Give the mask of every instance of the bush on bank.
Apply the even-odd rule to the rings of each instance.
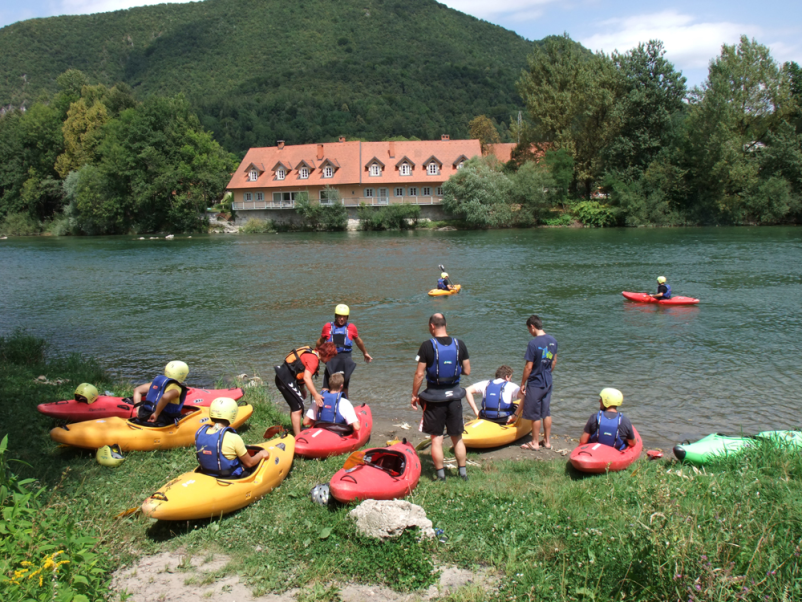
[[[380,208],[375,208],[362,203],[358,210],[358,217],[360,221],[360,229],[368,231],[414,229],[418,226],[418,219],[420,215],[420,206],[408,204],[390,205]]]

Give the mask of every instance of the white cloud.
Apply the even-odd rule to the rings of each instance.
[[[603,50],[608,53],[614,50],[625,51],[651,39],[663,40],[667,53],[667,57],[681,69],[707,68],[711,58],[719,55],[723,43],[736,44],[743,33],[751,37],[759,37],[762,32],[759,26],[724,21],[718,22],[698,22],[693,16],[672,11],[666,11],[660,13],[641,15],[618,19],[612,19],[602,22],[599,27],[606,32],[595,34],[580,40],[582,44],[593,50]]]
[[[480,0],[441,0],[443,4],[464,13],[489,20],[493,17],[506,16],[516,21],[532,20],[541,16],[545,5],[556,2],[556,0],[498,0],[494,1]]]

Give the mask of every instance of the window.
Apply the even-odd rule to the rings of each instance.
[[[442,197],[443,195],[443,188],[441,187],[437,187],[436,190],[436,195]]]
[[[258,177],[258,173],[257,170],[251,170],[249,176],[249,180],[252,181],[256,181]]]
[[[428,164],[427,169],[427,174],[430,175],[438,175],[439,173],[439,169],[437,164],[438,163],[432,162]]]
[[[372,188],[368,188],[364,189],[364,197],[369,198],[375,197],[374,196],[374,189]]]
[[[398,188],[395,188],[395,196],[398,197],[403,197],[404,195],[404,188],[400,187],[396,187]]]
[[[330,191],[326,189],[319,191],[319,201],[321,205],[331,205],[335,203],[336,197],[336,190],[331,190],[332,196],[334,198],[329,198]]]
[[[457,170],[462,169],[464,165],[464,161],[462,161],[456,166]]]
[[[400,175],[403,176],[410,176],[411,174],[411,168],[409,164],[405,162],[401,165],[400,170]]]
[[[408,195],[411,196],[417,196],[418,194],[418,189],[415,187],[410,187],[409,190]]]
[[[330,166],[326,166],[323,171],[323,177],[325,178],[329,178],[333,177],[334,169]]]
[[[389,200],[388,189],[386,188],[378,188],[378,204],[388,204]]]
[[[264,194],[260,192],[256,193],[256,200],[259,201],[263,201],[264,199]]]
[[[282,206],[292,206],[296,198],[296,192],[273,192],[273,203],[278,204]]]
[[[301,179],[308,179],[309,175],[309,171],[307,167],[302,167],[299,171],[299,175]]]
[[[252,199],[252,194],[250,193],[245,193],[244,196],[244,200],[247,201],[251,201]]]
[[[279,180],[284,180],[285,178],[285,171],[282,167],[276,171],[276,179]]]
[[[431,196],[431,188],[429,187],[423,187],[422,190],[422,196]]]
[[[370,166],[369,171],[369,175],[374,177],[383,175],[382,174],[382,170],[380,165],[376,163],[375,163]]]

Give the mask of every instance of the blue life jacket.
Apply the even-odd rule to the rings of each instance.
[[[671,292],[671,286],[667,283],[663,285],[666,287],[667,291],[663,294],[662,299],[670,299],[672,295]]]
[[[433,385],[457,385],[460,381],[460,377],[462,370],[459,360],[459,345],[457,339],[452,337],[452,343],[448,346],[440,344],[435,337],[431,339],[433,345],[435,357],[432,365],[427,368],[426,375],[428,384]]]
[[[337,347],[337,353],[352,353],[353,340],[349,338],[348,323],[347,321],[342,327],[337,327],[335,322],[330,323],[331,328],[330,335],[327,342],[333,342]]]
[[[590,441],[613,447],[621,451],[625,449],[628,445],[621,438],[619,434],[620,423],[623,416],[620,412],[613,418],[609,418],[604,415],[604,411],[600,410],[597,416],[597,431],[591,436]]]
[[[327,391],[321,393],[323,400],[323,406],[318,410],[317,420],[323,422],[342,424],[348,423],[339,410],[339,404],[342,397],[342,393],[332,393]]]
[[[141,409],[145,413],[151,414],[155,411],[156,407],[163,396],[168,385],[173,384],[177,384],[181,388],[180,401],[178,404],[168,403],[161,413],[169,417],[176,418],[180,418],[182,409],[189,389],[177,381],[166,376],[161,375],[154,378],[142,403]]]
[[[501,383],[495,383],[491,381],[487,386],[482,404],[481,416],[492,419],[508,417],[514,413],[514,407],[512,403],[508,403],[504,401],[503,394],[504,389],[509,383],[505,381]]]
[[[448,286],[446,280],[442,278],[441,277],[438,281],[437,285],[437,289],[442,290],[448,290]]]
[[[225,457],[222,452],[223,438],[227,432],[236,433],[232,427],[226,427],[214,433],[207,432],[213,425],[205,424],[196,433],[196,453],[198,461],[204,473],[219,477],[239,477],[244,471],[243,466],[238,458],[231,460]]]

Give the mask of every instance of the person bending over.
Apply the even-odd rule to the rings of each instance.
[[[507,424],[516,412],[517,406],[514,400],[518,398],[520,390],[519,386],[510,382],[513,372],[509,366],[503,365],[497,369],[494,380],[486,380],[478,382],[465,389],[467,402],[477,417],[501,424]],[[477,407],[473,397],[474,393],[482,395],[482,406],[480,411]]]
[[[246,475],[248,470],[257,466],[262,459],[268,459],[270,455],[269,451],[264,449],[252,456],[248,452],[242,439],[230,425],[236,418],[238,410],[237,402],[231,398],[222,397],[214,399],[210,406],[210,416],[211,424],[203,425],[196,433],[195,437],[196,453],[202,472],[209,475],[222,478],[238,478]]]
[[[134,406],[138,406],[137,423],[146,426],[162,426],[174,424],[180,419],[188,388],[184,382],[189,373],[189,367],[183,361],[172,361],[165,366],[164,375],[157,376],[151,382],[140,385],[134,390],[133,397]]]
[[[274,367],[276,373],[275,384],[287,402],[290,408],[293,430],[296,437],[300,434],[305,399],[307,388],[317,406],[323,406],[323,400],[321,396],[316,390],[311,378],[318,375],[320,361],[325,363],[337,355],[336,345],[328,341],[314,349],[308,346],[299,347],[289,353],[282,364]]]
[[[628,418],[617,410],[623,401],[623,395],[618,389],[606,388],[600,392],[599,405],[600,409],[588,419],[579,443],[583,445],[589,442],[596,442],[613,447],[622,451],[628,447],[633,447],[635,443],[634,429]]]
[[[336,373],[329,377],[329,390],[322,390],[323,405],[318,407],[315,403],[307,412],[303,422],[304,426],[320,425],[319,423],[350,425],[354,431],[360,430],[360,424],[353,405],[343,394],[344,379],[342,374]]]

